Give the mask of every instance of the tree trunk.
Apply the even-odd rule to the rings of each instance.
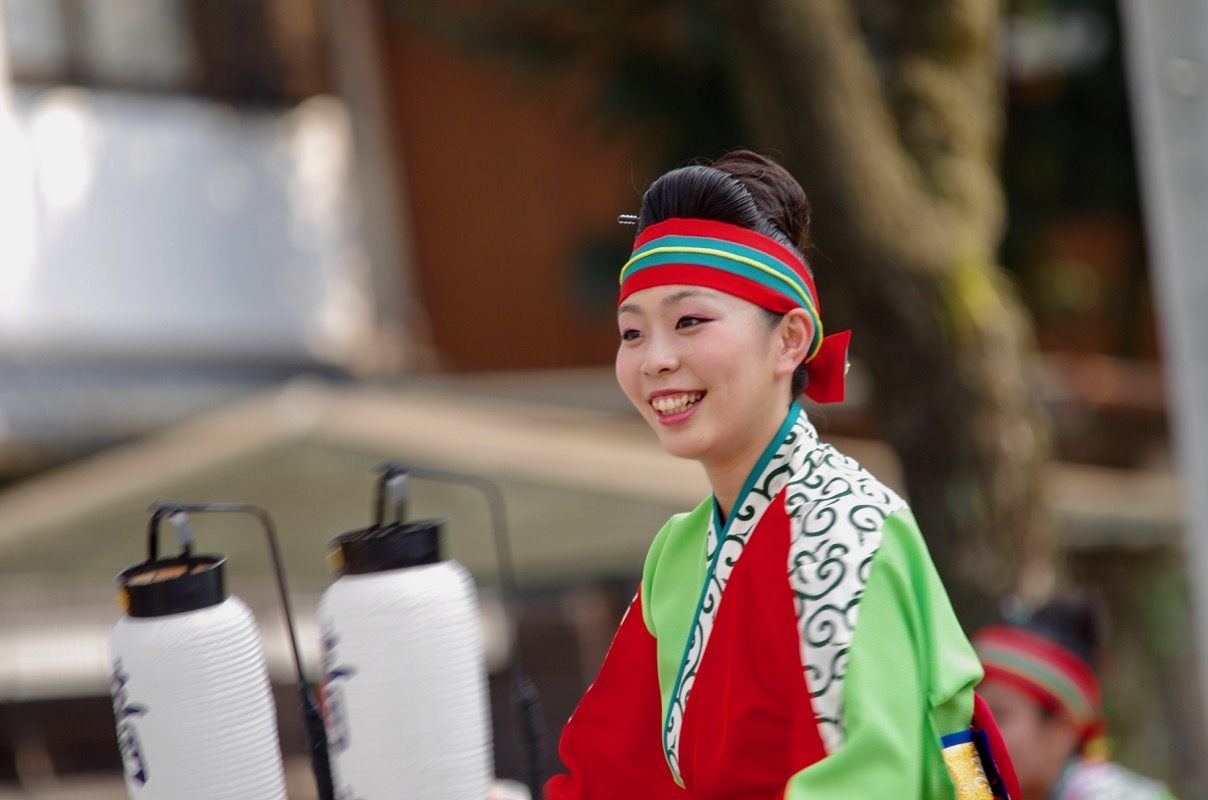
[[[802,181],[814,207],[815,266],[829,330],[852,326],[854,353],[870,368],[881,433],[901,457],[910,502],[963,620],[984,620],[994,597],[1007,589],[1037,598],[1054,580],[1056,548],[1044,491],[1051,447],[1047,423],[1035,393],[1035,352],[1030,323],[1011,284],[994,261],[1004,212],[994,165],[1002,123],[997,51],[1001,7],[984,0],[926,0],[910,4],[881,0],[812,0],[726,0],[725,13],[734,48],[733,74],[757,146],[778,149],[787,168]]]

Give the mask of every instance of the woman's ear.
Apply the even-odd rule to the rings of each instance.
[[[804,309],[796,308],[784,314],[776,329],[776,374],[791,374],[807,357],[814,335],[814,324],[812,319]]]

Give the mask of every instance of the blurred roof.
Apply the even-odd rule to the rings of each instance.
[[[667,456],[645,424],[625,404],[608,369],[420,379],[396,387],[334,385],[307,377],[13,486],[0,494],[0,653],[11,654],[0,671],[0,699],[101,690],[107,673],[103,642],[120,613],[114,601],[114,575],[145,557],[147,505],[158,500],[254,503],[274,517],[309,663],[314,663],[313,609],[316,598],[331,580],[326,567],[327,541],[340,532],[369,525],[377,466],[388,458],[495,480],[503,491],[517,579],[525,587],[559,586],[599,580],[635,580],[652,536],[671,514],[694,507],[710,490],[698,464]],[[1058,465],[1054,495],[1066,545],[1145,547],[1177,543],[1181,528],[1181,495],[1173,474]],[[192,515],[198,549],[229,555],[228,583],[276,633],[265,635],[271,662],[289,668],[264,535],[250,516]],[[446,554],[465,564],[488,591],[498,583],[488,507],[476,490],[416,478],[408,518],[446,518]],[[900,490],[899,466],[889,449],[878,441],[826,437]]]

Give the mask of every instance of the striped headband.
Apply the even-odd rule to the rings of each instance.
[[[1000,681],[1028,694],[1046,708],[1065,715],[1080,731],[1084,746],[1103,734],[1104,725],[1099,684],[1090,666],[1072,651],[1037,633],[1016,626],[993,626],[980,631],[973,637],[973,644],[983,665],[986,680]]]
[[[814,336],[805,360],[809,380],[804,393],[819,404],[843,400],[850,330],[824,337],[816,288],[804,261],[797,253],[770,237],[739,226],[702,219],[674,218],[646,227],[637,238],[631,258],[620,270],[620,303],[633,293],[656,286],[681,284],[709,287],[736,296],[769,310],[781,314],[802,307],[813,321]]]

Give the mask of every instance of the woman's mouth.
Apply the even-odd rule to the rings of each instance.
[[[688,392],[684,393],[657,396],[651,399],[651,405],[659,416],[672,416],[682,413],[700,401],[704,396],[705,392]]]

